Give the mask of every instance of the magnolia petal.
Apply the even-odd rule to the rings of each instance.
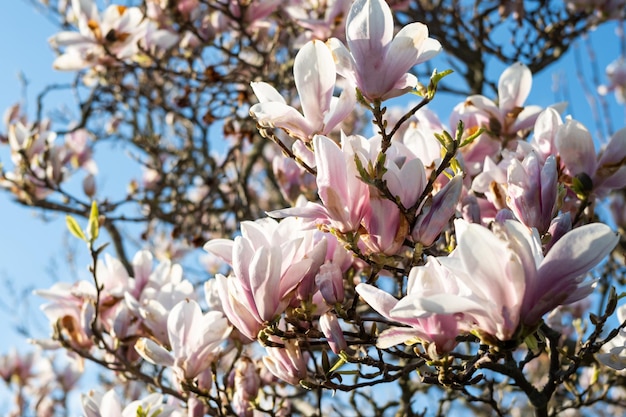
[[[579,227],[566,234],[556,242],[546,256],[538,270],[539,276],[538,282],[542,283],[542,287],[545,291],[538,289],[537,294],[545,293],[550,289],[556,287],[559,282],[572,280],[589,271],[610,253],[619,241],[619,235],[611,230],[606,224],[595,223]]]
[[[280,284],[281,276],[280,266],[282,261],[282,255],[279,247],[274,246],[270,247],[260,247],[253,257],[249,267],[249,272],[251,280],[251,288],[260,318],[265,321],[273,320],[281,295],[277,290]]]
[[[112,389],[103,394],[99,409],[100,409],[99,417],[119,417],[122,413],[122,408],[120,400],[116,392]]]
[[[400,30],[393,39],[389,46],[385,59],[385,67],[386,65],[385,77],[389,80],[395,80],[399,78],[417,64],[423,53],[434,56],[441,48],[440,42],[435,41],[425,45],[425,42],[428,38],[428,30],[425,24],[419,23],[411,23]],[[423,46],[436,47],[438,44],[439,48],[433,51],[423,50]]]
[[[398,302],[398,300],[389,294],[382,290],[369,284],[361,283],[356,286],[356,291],[367,304],[384,317],[390,320],[393,320],[389,313],[395,307]]]
[[[323,129],[321,133],[326,134],[330,133],[334,127],[335,127],[350,115],[356,106],[356,92],[355,88],[351,83],[341,92],[339,99],[334,98],[331,100],[330,109],[326,114],[323,121],[324,125]]]
[[[346,21],[346,39],[351,52],[359,72],[366,70],[369,66],[383,64],[385,57],[387,48],[393,37],[393,31],[394,27],[393,18],[390,8],[384,0],[358,0],[353,3]]]
[[[297,136],[306,139],[314,132],[306,119],[294,108],[283,103],[277,102],[266,102],[264,103],[257,103],[250,108],[250,114],[258,121],[261,126],[268,127],[276,127],[285,130],[288,134]]]
[[[626,128],[622,128],[613,134],[605,148],[602,151],[598,163],[601,170],[603,166],[612,167],[618,166],[624,163],[624,158],[626,158]]]
[[[53,68],[57,70],[64,71],[76,71],[84,69],[90,65],[80,54],[76,53],[66,53],[56,58],[53,63]]]
[[[214,255],[225,261],[227,264],[232,264],[233,249],[234,241],[227,239],[212,239],[204,244],[203,248],[205,251]]]
[[[94,40],[85,36],[78,32],[68,31],[63,31],[54,35],[47,40],[52,48],[66,47],[69,46],[74,46],[78,44],[87,44],[94,43]]]
[[[202,312],[197,302],[193,300],[185,300],[178,303],[172,310],[168,316],[167,325],[170,343],[174,357],[181,357],[186,347],[194,337],[194,335],[198,330],[197,325],[200,321],[202,317]]]
[[[583,124],[573,119],[569,119],[562,125],[558,128],[555,140],[556,145],[562,162],[572,176],[582,173],[584,173],[591,177],[596,172],[596,155],[591,134]]]
[[[470,298],[454,294],[439,293],[426,297],[406,297],[398,301],[396,305],[390,312],[390,317],[395,318],[407,319],[416,318],[423,318],[436,314],[477,313],[484,313],[484,306]]]
[[[532,74],[529,68],[522,63],[518,62],[507,68],[502,74],[499,80],[498,87],[498,93],[499,107],[504,111],[509,111],[517,107],[522,107],[530,91],[532,84]]]
[[[376,344],[377,348],[382,349],[386,349],[396,345],[404,343],[419,336],[419,332],[416,329],[412,328],[392,327],[381,332],[378,337]]]
[[[334,88],[336,79],[336,72],[332,54],[326,45],[322,41],[315,40],[309,42],[303,46],[296,56],[293,70],[296,87],[300,98],[304,116],[312,127],[316,130],[320,129],[322,126],[324,115],[330,108]]]
[[[615,347],[611,349],[609,353],[600,353],[596,354],[596,359],[604,365],[614,369],[620,371],[626,368],[626,346],[621,347]]]
[[[562,122],[560,114],[553,108],[549,107],[539,114],[534,125],[534,136],[531,142],[536,149],[539,151],[543,158],[556,153],[554,140],[558,129]]]
[[[324,136],[316,135],[313,139],[317,169],[317,178],[318,192],[325,207],[329,210],[336,206],[345,207],[344,201],[348,200],[350,194],[346,185],[347,167],[344,155],[341,149],[330,139]],[[337,196],[337,198],[332,197]]]
[[[258,99],[260,103],[271,102],[276,102],[286,104],[285,100],[282,96],[274,87],[267,83],[263,82],[251,82],[250,85],[254,93]]]
[[[340,40],[336,38],[332,38],[327,41],[327,46],[331,51],[335,64],[337,73],[347,79],[350,84],[356,85],[356,72],[354,60],[350,52]]]
[[[512,132],[517,132],[532,128],[534,125],[540,113],[541,113],[544,108],[534,105],[524,107],[522,111],[518,114],[515,121],[509,130]]]
[[[151,363],[166,366],[174,366],[174,359],[170,352],[165,349],[152,340],[147,338],[140,338],[135,344],[135,350],[142,358]]]
[[[420,48],[420,53],[417,60],[416,65],[431,59],[438,55],[441,51],[442,47],[439,41],[435,39],[431,38],[425,38]]]

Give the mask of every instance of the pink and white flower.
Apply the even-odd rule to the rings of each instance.
[[[322,41],[310,41],[302,47],[296,56],[294,63],[294,76],[297,90],[300,98],[303,114],[291,106],[287,105],[280,93],[272,86],[264,82],[254,82],[250,84],[260,103],[251,106],[250,113],[262,126],[281,128],[291,135],[307,142],[311,140],[315,134],[327,135],[352,112],[356,103],[354,87],[348,86],[344,89],[339,98],[332,96],[336,85],[336,74],[335,65],[330,50]]]
[[[423,23],[410,23],[404,27],[393,37],[394,25],[393,18],[390,8],[384,0],[357,0],[352,5],[346,21],[346,34],[347,48],[338,38],[332,38],[328,41],[337,65],[337,72],[356,85],[364,97],[372,101],[383,100],[398,96],[416,87],[418,78],[408,72],[413,67],[432,58],[440,52],[441,46],[437,40],[428,37],[428,29]]]

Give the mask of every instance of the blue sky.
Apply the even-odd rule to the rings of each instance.
[[[47,324],[37,307],[41,300],[31,296],[28,310],[16,310],[15,306],[21,305],[22,297],[20,290],[33,286],[46,288],[53,284],[53,278],[71,279],[72,273],[65,265],[64,235],[66,237],[64,216],[52,215],[49,222],[39,220],[41,213],[15,204],[7,193],[0,193],[0,228],[3,237],[0,241],[0,289],[0,303],[8,305],[14,314],[8,314],[4,309],[0,309],[0,327],[5,335],[4,341],[0,346],[0,354],[8,350],[11,345],[23,345],[22,339],[8,327],[27,317],[32,324],[40,323],[33,328],[41,337],[47,334]],[[48,84],[71,81],[72,75],[53,71],[51,66],[54,56],[47,43],[47,38],[58,31],[45,17],[35,12],[26,1],[14,0],[0,14],[0,54],[3,58],[0,64],[0,113],[21,98],[22,90],[17,75],[21,70],[29,81],[27,101],[29,111],[33,112],[36,95]],[[553,90],[554,77],[559,74],[567,84],[571,101],[568,111],[576,118],[584,123],[595,136],[596,132],[590,109],[575,72],[576,64],[574,54],[570,51],[558,67],[550,68],[535,79],[531,95],[526,103],[547,106],[555,102]],[[594,32],[590,40],[598,57],[601,80],[605,83],[604,72],[606,65],[618,56],[621,47],[614,33],[616,25],[609,25]],[[624,108],[615,105],[615,98],[611,96],[606,98],[612,106],[612,118],[615,128],[624,127]],[[582,70],[589,76],[591,68],[588,52],[584,44],[578,47],[583,66]],[[116,183],[116,177],[107,173],[107,164],[112,160],[100,162],[100,170],[108,183]],[[441,103],[433,108],[438,111],[445,123],[451,107],[443,110]],[[3,280],[11,280],[17,292],[7,291]],[[80,273],[86,279],[86,263],[79,263]],[[0,161],[7,162],[7,154],[5,149],[0,149]],[[128,177],[118,182],[119,187],[125,187]],[[80,253],[85,251],[80,245],[76,245]],[[0,128],[4,131],[6,127],[0,122]]]

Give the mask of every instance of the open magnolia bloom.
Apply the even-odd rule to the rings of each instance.
[[[223,341],[229,336],[231,329],[227,320],[221,312],[213,311],[203,314],[198,303],[192,300],[186,300],[180,302],[173,308],[168,317],[167,328],[171,352],[155,342],[151,339],[145,338],[139,339],[135,346],[136,351],[146,360],[152,363],[171,367],[178,381],[193,379],[209,368]]]
[[[367,284],[358,284],[357,290],[367,303],[388,319],[411,326],[411,329],[391,329],[381,333],[381,337],[389,338],[393,331],[403,336],[390,339],[397,343],[405,342],[415,337],[437,343],[437,337],[446,336],[456,325],[460,331],[475,332],[487,343],[510,340],[537,326],[545,314],[558,306],[578,301],[588,295],[593,287],[593,282],[584,281],[584,276],[614,248],[619,238],[608,226],[599,223],[582,226],[566,234],[554,244],[544,258],[536,229],[530,231],[519,222],[508,221],[494,232],[478,224],[470,224],[462,220],[455,220],[455,226],[458,245],[450,256],[430,258],[427,265],[412,268],[407,296],[392,304],[393,297]],[[455,322],[441,326],[440,334],[428,334],[425,338],[422,320],[429,317],[445,320],[455,316]],[[447,336],[439,342],[438,351],[454,345]]]
[[[111,65],[116,64],[116,59],[126,59],[131,57],[139,51],[137,44],[138,40],[144,36],[146,27],[143,14],[140,8],[111,5],[105,9],[104,13],[100,17],[95,3],[90,0],[74,0],[71,5],[77,19],[79,32],[69,31],[60,32],[49,39],[50,45],[55,49],[62,48],[63,52],[55,61],[53,65],[55,69],[74,71],[98,65]]]
[[[296,56],[294,63],[294,75],[296,87],[300,98],[303,114],[293,107],[286,104],[285,100],[275,88],[264,82],[252,82],[251,86],[260,103],[253,105],[250,110],[250,114],[258,121],[261,126],[281,128],[291,135],[307,142],[311,140],[315,134],[327,135],[352,112],[356,103],[355,89],[350,85],[344,89],[339,98],[333,96],[336,82],[336,70],[332,55],[327,46],[322,41],[310,41],[302,47]]]
[[[412,23],[405,26],[393,37],[394,27],[393,16],[389,7],[384,0],[357,0],[353,4],[348,15],[346,25],[346,36],[347,48],[340,40],[333,38],[328,41],[337,65],[337,72],[354,83],[359,89],[362,95],[370,100],[384,100],[398,96],[416,87],[418,78],[407,72],[414,66],[430,59],[439,53],[441,46],[437,40],[428,37],[428,29],[423,23]]]
[[[241,236],[237,236],[234,240],[222,239],[211,240],[203,246],[206,251],[220,257],[232,266],[232,274],[227,277],[217,273],[215,285],[225,314],[231,323],[244,335],[251,340],[256,339],[259,331],[282,314],[296,296],[296,291],[299,286],[312,286],[316,274],[326,255],[327,243],[325,238],[316,239],[315,230],[302,230],[298,220],[294,218],[285,219],[279,223],[272,219],[266,218],[254,222],[248,221],[241,223]]]

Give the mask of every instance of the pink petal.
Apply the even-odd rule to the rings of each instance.
[[[376,70],[383,65],[387,48],[392,39],[394,25],[391,11],[385,0],[357,0],[353,4],[348,15],[346,23],[346,36],[348,47],[354,58],[358,73],[368,72],[371,68]]]
[[[589,175],[590,177],[594,175],[596,170],[596,155],[592,136],[583,124],[573,119],[569,119],[562,125],[558,128],[555,140],[555,143],[560,155],[562,162],[572,176],[582,173]]]
[[[528,67],[521,63],[516,63],[507,68],[502,74],[499,80],[498,87],[498,92],[499,108],[505,111],[509,111],[517,107],[522,107],[530,91],[532,84],[532,74]]]
[[[361,283],[356,286],[356,291],[364,300],[367,304],[384,317],[390,320],[393,320],[389,313],[395,307],[398,302],[398,300],[386,292],[368,284]]]
[[[325,113],[330,109],[330,104],[336,79],[336,74],[335,67],[332,55],[327,46],[321,41],[314,40],[306,43],[296,56],[293,69],[296,86],[301,102],[304,115],[311,126],[315,129],[321,129]]]

